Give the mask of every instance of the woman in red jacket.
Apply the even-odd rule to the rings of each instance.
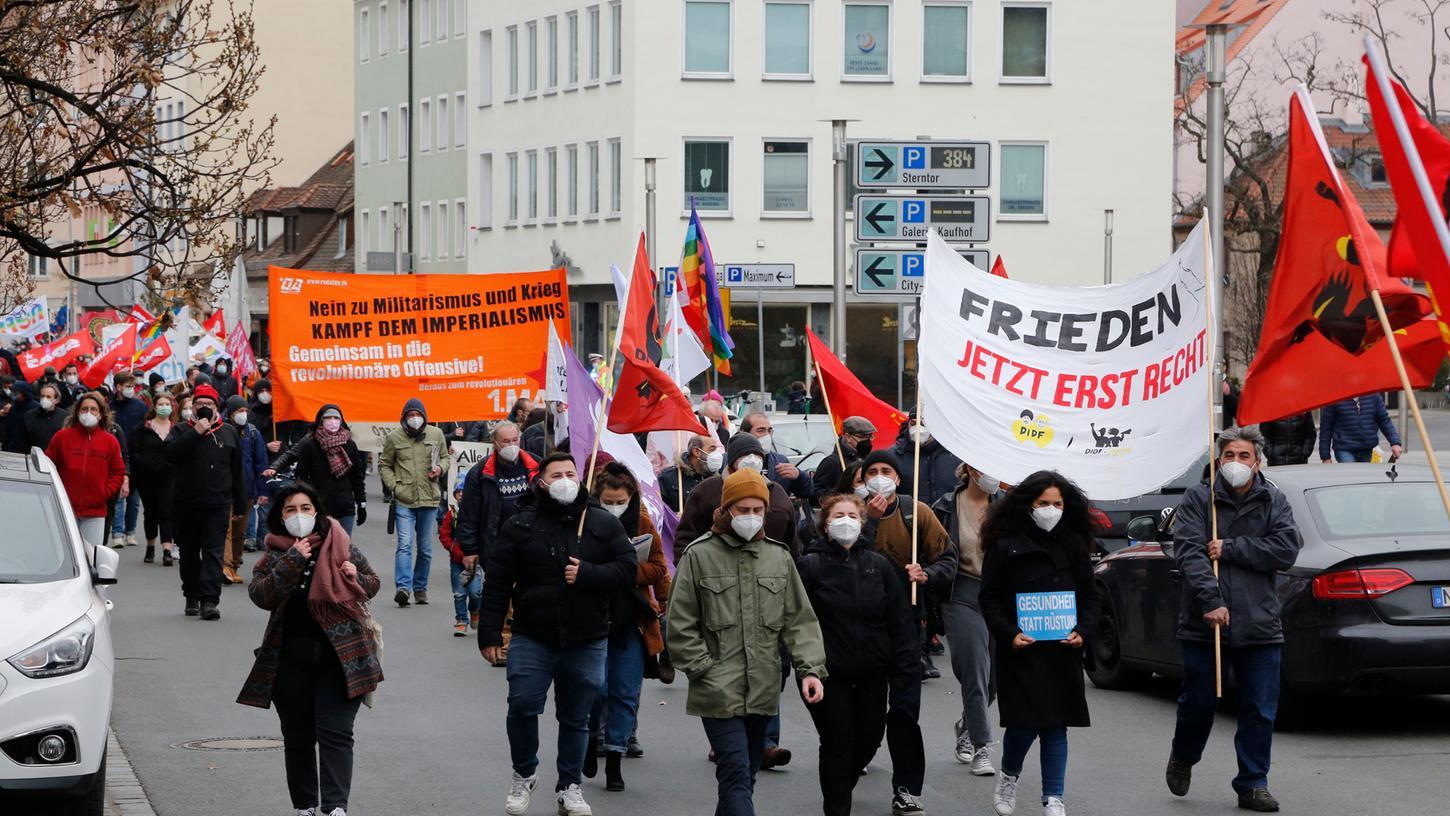
[[[119,442],[108,430],[111,424],[110,410],[106,400],[94,391],[83,395],[74,403],[64,427],[53,436],[45,452],[55,464],[67,493],[83,539],[90,544],[101,547],[105,542],[105,523],[109,502],[121,489],[126,475]]]

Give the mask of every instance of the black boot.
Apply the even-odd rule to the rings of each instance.
[[[597,775],[598,767],[598,751],[596,739],[592,733],[589,739],[583,764],[582,773],[587,778],[593,778]]]
[[[615,792],[625,790],[625,783],[622,777],[621,768],[622,753],[611,751],[606,754],[606,790]]]
[[[143,559],[143,563],[152,564],[155,560],[155,545],[147,543]]]

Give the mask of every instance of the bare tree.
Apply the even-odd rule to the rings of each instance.
[[[1322,16],[1327,21],[1348,27],[1357,34],[1369,34],[1379,44],[1391,74],[1410,94],[1423,115],[1433,121],[1438,113],[1437,73],[1450,62],[1442,52],[1441,38],[1450,38],[1450,0],[1355,0],[1351,12],[1329,11]],[[1364,71],[1359,60],[1339,60],[1325,88],[1336,97],[1363,108],[1367,107],[1364,89]],[[1423,84],[1409,79],[1394,58],[1403,48],[1412,52],[1422,48],[1428,54],[1429,64]],[[1399,32],[1400,25],[1413,32],[1409,37]]]
[[[213,8],[213,0],[0,0],[0,258],[6,262],[0,300],[27,296],[26,254],[55,260],[66,278],[92,284],[78,273],[78,261],[90,255],[137,259],[132,276],[166,299],[200,294],[228,266],[238,250],[233,225],[247,192],[266,184],[271,166],[272,120],[257,126],[246,112],[262,72],[248,0]],[[85,213],[97,214],[98,232],[74,236],[56,226]],[[167,117],[158,105],[162,100],[174,101]]]

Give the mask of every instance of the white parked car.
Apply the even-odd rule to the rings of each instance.
[[[90,548],[82,540],[54,464],[36,448],[30,455],[0,453],[0,516],[5,527],[0,539],[0,813],[100,815],[104,808],[107,731],[112,705],[114,662],[108,600],[100,587],[115,583],[119,556],[108,547]]]

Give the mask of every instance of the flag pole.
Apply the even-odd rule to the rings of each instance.
[[[1206,390],[1207,406],[1209,487],[1208,499],[1211,528],[1210,541],[1218,540],[1219,532],[1215,492],[1216,486],[1217,458],[1215,454],[1216,435],[1213,418],[1215,377],[1210,367]],[[1213,342],[1216,334],[1213,319],[1212,291],[1217,282],[1215,279],[1211,237],[1208,233],[1204,237],[1205,257],[1205,359],[1211,362],[1216,360]],[[1215,681],[1216,698],[1223,698],[1222,675],[1222,627],[1215,623],[1213,627],[1214,643]],[[1218,559],[1211,559],[1214,578],[1218,583],[1220,567]],[[1212,228],[1206,207],[1202,217],[1206,234]]]
[[[815,369],[816,383],[820,388],[828,415],[832,419],[833,427],[835,426],[834,419],[834,414],[831,407],[829,397],[822,377],[818,360],[813,359],[813,365]],[[840,433],[838,432],[835,439],[835,447],[838,458],[841,463],[842,471],[844,472],[846,465],[840,440]]]
[[[1441,251],[1450,262],[1450,229],[1439,215],[1439,202],[1432,190],[1421,156],[1411,134],[1397,95],[1391,86],[1383,55],[1369,34],[1364,37],[1366,53],[1371,65],[1371,73],[1385,104],[1397,137],[1401,144],[1426,212],[1435,214],[1429,219],[1434,227]],[[1370,295],[1385,334],[1403,391],[1407,399],[1443,505],[1450,519],[1450,497],[1426,429],[1422,415],[1400,353],[1393,329],[1387,317],[1377,285],[1370,286]]]
[[[613,393],[618,384],[618,378],[613,376],[620,346],[620,336],[632,297],[626,297],[617,319],[616,331],[607,370],[610,376],[610,388],[608,393],[603,394],[597,411],[591,452],[585,463],[589,471],[586,477],[586,493],[591,493],[596,469],[594,462],[600,447],[607,407],[612,400]],[[580,515],[576,536],[582,536],[584,524],[587,517],[587,510]],[[630,276],[630,292],[633,285],[633,265]]]
[[[913,464],[913,497],[911,540],[911,564],[918,564],[919,518],[919,501],[921,480],[920,475],[921,432],[922,417],[921,413],[922,393],[920,347],[918,342],[918,365],[916,379],[917,388],[915,418],[916,427],[911,429],[914,443]],[[914,607],[918,597],[918,583],[911,581],[911,602]]]

